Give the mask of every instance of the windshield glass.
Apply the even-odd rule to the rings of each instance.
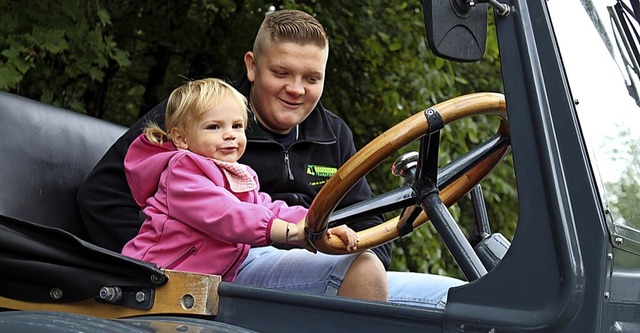
[[[634,17],[632,3],[637,4],[638,0],[587,0],[575,1],[553,0],[547,2],[570,88],[588,149],[590,159],[595,172],[610,230],[615,235],[640,240],[640,124],[638,60],[638,23]]]

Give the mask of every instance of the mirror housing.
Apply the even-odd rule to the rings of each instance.
[[[487,24],[487,3],[476,3],[472,6],[468,4],[466,0],[423,0],[424,18],[427,38],[430,49],[438,56],[452,61],[469,62],[480,60],[484,54],[486,46]]]

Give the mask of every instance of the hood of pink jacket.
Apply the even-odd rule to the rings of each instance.
[[[173,142],[166,142],[161,145],[150,142],[142,133],[140,136],[135,139],[128,149],[124,162],[127,181],[137,204],[142,207],[145,205],[146,200],[156,192],[161,175],[164,170],[171,159],[178,151]]]

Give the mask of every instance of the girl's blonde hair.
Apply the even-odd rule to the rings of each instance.
[[[213,78],[207,78],[187,82],[174,89],[168,100],[165,116],[165,128],[161,128],[157,123],[150,123],[145,127],[144,132],[147,139],[151,142],[159,144],[170,140],[169,133],[171,129],[176,127],[185,130],[189,124],[199,120],[204,112],[219,105],[223,99],[230,96],[245,110],[247,110],[247,99],[233,87],[222,80]],[[246,128],[248,118],[246,111],[244,114],[244,124]]]

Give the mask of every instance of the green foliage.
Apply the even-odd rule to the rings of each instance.
[[[325,25],[330,36],[330,52],[323,104],[345,119],[353,131],[358,149],[394,125],[412,114],[453,97],[473,92],[502,90],[498,50],[494,30],[490,26],[486,54],[481,62],[464,64],[454,63],[435,57],[428,48],[420,0],[359,0],[347,1],[325,0],[243,1],[231,0],[175,1],[88,0],[12,1],[0,0],[0,89],[43,101],[125,125],[130,125],[154,105],[165,98],[171,89],[186,78],[207,77],[238,78],[244,70],[243,56],[252,46],[254,36],[265,13],[272,8],[297,8],[313,14]],[[428,224],[395,242],[393,269],[461,276],[460,272],[433,228]],[[517,199],[511,159],[507,158],[482,184],[494,229],[512,237],[517,221]],[[497,120],[478,116],[443,129],[439,163],[445,165],[495,133]],[[402,181],[389,173],[392,161],[403,152],[417,149],[417,145],[411,144],[367,176],[375,193],[382,193],[400,185]],[[464,199],[450,210],[466,233],[470,230],[473,220],[470,200]]]
[[[25,0],[18,2],[0,2],[0,19],[3,23],[0,27],[2,38],[0,42],[0,73],[0,89],[7,90],[49,103],[71,108],[81,112],[86,112],[86,106],[81,97],[90,90],[90,86],[102,81],[109,63],[113,62],[120,66],[129,66],[129,61],[124,51],[118,48],[109,34],[110,16],[97,1],[54,1],[46,2]]]
[[[638,203],[640,200],[640,142],[633,138],[628,128],[620,129],[620,137],[616,140],[610,140],[611,144],[615,142],[616,146],[610,148],[614,161],[621,162],[624,166],[620,175],[617,181],[607,182],[606,186],[611,210],[613,215],[617,221],[635,229],[640,230],[640,207]]]

